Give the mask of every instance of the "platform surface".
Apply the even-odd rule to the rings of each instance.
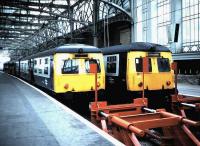
[[[88,145],[92,146],[97,145],[107,146],[114,145],[111,141],[107,139],[85,124],[80,121],[71,114],[67,112],[43,95],[34,89],[22,82],[17,79],[10,76],[4,73],[0,72],[0,146],[83,146]]]
[[[179,83],[177,84],[178,88],[179,94],[187,95],[199,97],[200,99],[200,85],[193,85],[186,83]]]

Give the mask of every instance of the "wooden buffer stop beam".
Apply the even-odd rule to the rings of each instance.
[[[134,145],[138,146],[141,145],[137,137],[146,138],[151,138],[156,139],[162,143],[162,145],[169,144],[177,146],[183,143],[190,145],[195,144],[200,145],[198,139],[193,135],[188,135],[189,132],[187,128],[189,126],[196,127],[200,126],[200,123],[192,120],[187,119],[186,117],[167,112],[163,109],[156,110],[147,108],[147,98],[138,98],[133,100],[133,103],[129,104],[111,105],[107,105],[107,102],[91,102],[91,118],[92,122],[99,126],[106,132],[110,134],[127,145]],[[159,134],[156,134],[153,132],[155,128],[161,128],[163,131],[163,135]]]

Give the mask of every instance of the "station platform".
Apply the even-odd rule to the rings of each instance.
[[[74,112],[70,109],[58,102],[41,91],[16,78],[6,74],[0,71],[0,146],[74,146],[79,145],[83,146],[88,145],[101,145],[105,146],[116,145],[124,145],[118,141],[89,122],[79,115]]]
[[[179,93],[179,94],[191,96],[198,97],[200,98],[200,85],[193,85],[186,83],[178,83],[177,85]]]

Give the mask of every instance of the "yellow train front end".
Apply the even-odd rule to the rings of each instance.
[[[159,90],[171,90],[173,91],[175,87],[174,78],[174,73],[170,66],[172,62],[172,57],[171,52],[148,52],[132,51],[128,53],[127,62],[127,87],[129,91],[142,91],[144,85],[144,89],[148,91]],[[148,57],[149,70],[148,72],[144,74],[144,80],[143,82],[142,58],[144,57]]]
[[[87,92],[94,91],[95,89],[95,75],[92,73],[90,73],[90,64],[95,63],[97,64],[98,72],[98,80],[97,82],[98,90],[105,90],[105,72],[102,53],[86,53],[82,54],[74,53],[58,53],[54,55],[54,65],[53,63],[54,69],[53,76],[54,88],[54,92],[58,93],[81,92]]]

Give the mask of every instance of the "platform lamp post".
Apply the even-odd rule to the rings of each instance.
[[[93,22],[93,45],[97,47],[98,45],[97,28],[98,27],[97,24],[98,26],[97,22],[99,18],[99,0],[93,0],[93,18],[92,16]]]

